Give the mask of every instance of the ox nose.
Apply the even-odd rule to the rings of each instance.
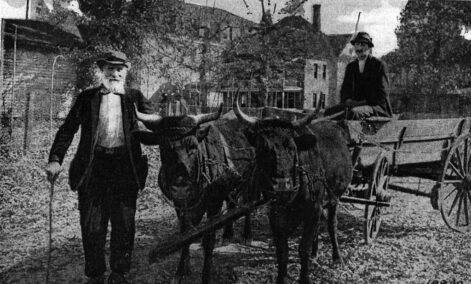
[[[275,191],[288,191],[293,189],[292,186],[291,178],[274,178],[273,187]]]

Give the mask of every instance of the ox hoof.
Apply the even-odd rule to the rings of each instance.
[[[282,277],[284,278],[278,277],[277,278],[277,282],[275,283],[280,284],[289,284],[289,282],[288,277]]]
[[[334,267],[339,268],[337,267],[342,267],[344,264],[344,262],[342,258],[340,257],[336,258],[334,258],[332,264]]]
[[[300,278],[298,282],[298,283],[303,284],[312,284],[313,282],[308,278]]]
[[[251,246],[253,242],[253,238],[244,238],[243,241],[245,245],[250,246]]]
[[[170,282],[170,284],[182,284],[183,282],[183,277],[179,276],[177,276],[173,278]]]
[[[320,266],[318,262],[318,258],[316,257],[311,257],[310,260],[312,265],[315,266]]]
[[[224,238],[221,238],[219,242],[219,246],[225,246],[235,242],[235,238],[234,237],[230,237],[226,238],[222,237]]]

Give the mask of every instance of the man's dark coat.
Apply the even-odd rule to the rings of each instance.
[[[86,90],[79,94],[67,117],[57,133],[49,155],[49,162],[56,161],[61,164],[77,130],[81,125],[81,134],[80,140],[76,154],[70,165],[69,174],[69,183],[72,190],[80,190],[87,185],[91,172],[94,155],[94,150],[96,146],[98,134],[97,128],[99,119],[99,112],[102,95],[106,90],[102,87]],[[133,170],[137,188],[142,189],[145,185],[145,181],[148,169],[147,160],[142,154],[140,143],[131,133],[131,130],[137,128],[137,122],[133,104],[136,104],[140,112],[148,113],[152,113],[153,109],[151,104],[138,90],[128,89],[122,97],[121,102],[125,143],[127,149],[130,157],[130,166]]]
[[[344,80],[341,89],[341,102],[343,103],[348,99],[359,101],[366,100],[367,104],[371,106],[375,112],[375,115],[391,117],[392,115],[392,110],[389,101],[389,81],[387,76],[385,63],[371,55],[367,57],[364,68],[363,73],[360,73],[358,59],[355,60],[349,63],[346,68]]]

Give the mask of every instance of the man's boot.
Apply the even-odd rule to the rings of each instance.
[[[103,275],[99,275],[99,276],[90,277],[88,281],[85,283],[90,284],[104,284],[104,277]]]
[[[118,272],[114,272],[114,271],[109,275],[108,280],[108,284],[128,284],[129,282],[125,279],[124,274]]]

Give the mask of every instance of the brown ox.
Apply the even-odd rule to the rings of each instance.
[[[216,122],[211,122],[219,118],[222,108],[216,113],[194,116],[189,115],[170,117],[161,117],[157,115],[148,115],[137,112],[137,118],[153,131],[147,132],[139,132],[140,138],[144,144],[160,146],[161,166],[159,177],[159,185],[163,193],[174,203],[180,223],[182,233],[200,223],[204,214],[211,218],[219,214],[224,200],[231,194],[246,186],[246,182],[253,166],[254,150],[239,129],[240,124],[235,117],[231,120],[221,119]],[[215,242],[215,232],[213,231],[203,236],[204,262],[202,277],[202,283],[210,283],[212,255]],[[185,246],[182,250],[180,261],[176,272],[176,276],[173,282],[180,283],[184,276],[190,274],[189,255],[189,246]],[[244,231],[244,238],[251,239],[250,221],[247,215]],[[225,227],[224,238],[232,238],[232,223]],[[243,155],[230,155],[233,148],[245,149]],[[207,126],[200,128],[200,124],[210,122]],[[228,145],[228,141],[232,141],[232,148]]]
[[[253,188],[260,188],[263,194],[268,195],[273,200],[269,209],[269,220],[275,243],[278,268],[277,283],[288,283],[287,267],[288,257],[288,238],[299,225],[303,225],[302,237],[299,246],[301,266],[300,283],[311,283],[309,276],[310,253],[317,257],[318,228],[323,206],[328,208],[328,229],[333,248],[333,260],[338,263],[342,262],[338,247],[336,230],[337,224],[336,210],[339,198],[346,190],[351,180],[352,174],[352,168],[350,155],[345,134],[342,129],[333,122],[328,121],[324,118],[309,124],[315,113],[297,121],[292,122],[275,118],[258,119],[244,114],[240,109],[236,98],[235,112],[240,121],[249,126],[247,133],[248,140],[256,148],[256,174],[258,183]]]

